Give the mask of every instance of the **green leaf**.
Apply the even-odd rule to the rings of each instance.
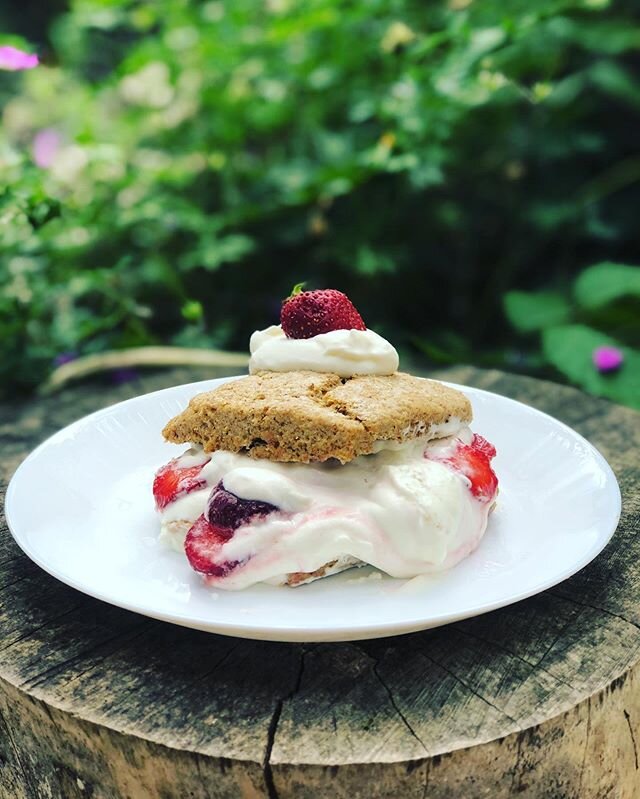
[[[29,199],[26,209],[26,215],[33,229],[37,230],[51,220],[61,216],[61,205],[59,201],[53,198],[38,198],[34,197]]]
[[[199,321],[203,315],[203,306],[198,300],[189,300],[183,304],[181,311],[183,318],[189,321]]]
[[[599,309],[613,301],[625,297],[631,296],[640,297],[640,267],[626,265],[609,262],[603,262],[585,269],[577,279],[574,285],[574,295],[577,302],[580,306],[588,310]]]
[[[203,237],[200,246],[184,256],[180,261],[182,269],[189,270],[201,267],[209,271],[214,271],[224,264],[239,261],[254,250],[254,241],[249,237],[242,234],[230,234],[221,238],[210,236]]]
[[[601,60],[595,62],[589,70],[589,76],[592,83],[596,86],[610,95],[630,104],[636,108],[640,107],[640,87],[635,79],[626,71],[622,65],[610,60]]]
[[[504,29],[500,27],[489,27],[476,30],[471,34],[468,52],[473,58],[477,58],[493,50],[504,42],[506,35]]]
[[[456,362],[456,357],[446,349],[424,338],[415,338],[414,342],[419,349],[429,358],[435,363],[446,364],[448,365]]]
[[[503,299],[505,314],[510,322],[519,332],[528,333],[562,323],[569,318],[570,309],[569,305],[563,296],[554,292],[548,292],[530,293],[518,291],[512,291],[506,293]]]
[[[592,328],[582,325],[563,325],[544,330],[542,340],[543,352],[548,362],[554,366],[570,380],[592,394],[605,397],[636,408],[640,408],[640,352],[629,347],[625,347],[610,337]],[[598,347],[606,345],[618,347],[624,355],[624,361],[620,369],[614,373],[600,374],[592,362],[593,351]]]
[[[640,48],[640,28],[623,19],[603,19],[599,21],[585,19],[581,21],[572,20],[566,31],[569,38],[589,51],[617,55]]]
[[[382,251],[376,250],[366,245],[361,245],[356,252],[354,260],[354,267],[357,273],[366,276],[378,274],[389,274],[395,272],[395,263],[393,259],[389,254]]]

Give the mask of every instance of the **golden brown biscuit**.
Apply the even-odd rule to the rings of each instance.
[[[197,395],[191,400],[187,409],[170,421],[162,432],[169,442],[201,444],[206,451],[223,450],[246,453],[255,458],[286,462],[324,461],[333,458],[345,463],[360,455],[373,453],[375,443],[381,441],[404,442],[429,433],[429,429],[454,417],[467,424],[472,418],[471,404],[465,395],[438,382],[401,373],[385,376],[358,376],[342,378],[335,374],[306,371],[263,372],[226,383],[211,391]]]

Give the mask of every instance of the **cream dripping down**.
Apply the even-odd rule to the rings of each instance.
[[[222,559],[241,563],[223,578],[206,578],[210,584],[222,588],[241,589],[259,582],[280,582],[287,573],[312,572],[337,557],[346,556],[369,563],[393,577],[408,578],[449,569],[476,548],[485,531],[491,503],[474,499],[466,477],[423,455],[426,447],[455,448],[458,439],[468,444],[472,437],[469,428],[462,424],[454,436],[432,441],[421,439],[399,446],[382,448],[376,454],[358,457],[346,465],[278,463],[223,451],[215,452],[202,471],[208,487],[180,498],[162,513],[163,541],[180,550],[189,525],[170,524],[182,520],[193,522],[202,512],[211,489],[222,479],[225,489],[242,498],[265,501],[277,506],[281,510],[239,528],[221,550]],[[189,464],[200,456],[196,450],[184,456]]]

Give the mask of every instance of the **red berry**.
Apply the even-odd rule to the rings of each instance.
[[[494,446],[483,437],[475,432],[470,446],[480,452],[484,453],[490,461],[492,459],[496,456],[496,450]]]
[[[301,292],[284,301],[281,311],[281,325],[286,336],[295,339],[304,339],[335,330],[346,329],[367,330],[360,315],[346,295],[334,289],[318,290]]]
[[[206,486],[206,480],[200,477],[200,472],[209,459],[201,464],[189,467],[181,467],[177,465],[178,459],[174,459],[157,471],[153,485],[153,493],[157,509],[162,510],[182,495]]]
[[[491,460],[496,454],[495,447],[480,435],[474,434],[471,444],[467,445],[460,442],[455,452],[447,457],[439,457],[436,451],[426,450],[425,455],[428,459],[441,462],[469,479],[471,492],[480,502],[490,502],[495,496],[498,485],[498,479],[491,466]]]
[[[221,480],[211,493],[206,505],[205,516],[212,525],[228,528],[234,530],[247,523],[256,516],[263,517],[279,509],[275,506],[263,501],[242,499],[225,489]]]
[[[229,528],[223,528],[210,524],[203,514],[195,522],[189,530],[185,540],[185,552],[190,564],[195,571],[208,576],[222,577],[229,573],[239,562],[218,561],[221,548],[233,535],[233,530]]]

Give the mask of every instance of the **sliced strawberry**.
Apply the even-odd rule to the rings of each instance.
[[[222,577],[229,573],[238,563],[237,561],[231,562],[219,561],[221,547],[233,536],[234,531],[229,528],[223,528],[210,524],[203,514],[197,519],[188,532],[185,541],[185,552],[190,564],[195,571],[208,576]]]
[[[491,502],[495,496],[498,485],[498,479],[491,466],[491,460],[496,454],[495,447],[480,435],[474,434],[471,444],[467,445],[460,442],[454,452],[443,457],[435,450],[427,449],[424,456],[431,460],[438,461],[467,477],[471,483],[470,488],[473,495],[481,502]]]
[[[206,487],[206,480],[200,476],[202,469],[209,459],[202,463],[191,467],[181,467],[177,464],[179,459],[174,459],[158,470],[155,476],[153,486],[153,493],[157,509],[161,510],[173,502],[180,496],[199,489]]]
[[[485,454],[490,460],[496,456],[496,450],[494,446],[479,434],[475,433],[472,442],[471,447]]]

